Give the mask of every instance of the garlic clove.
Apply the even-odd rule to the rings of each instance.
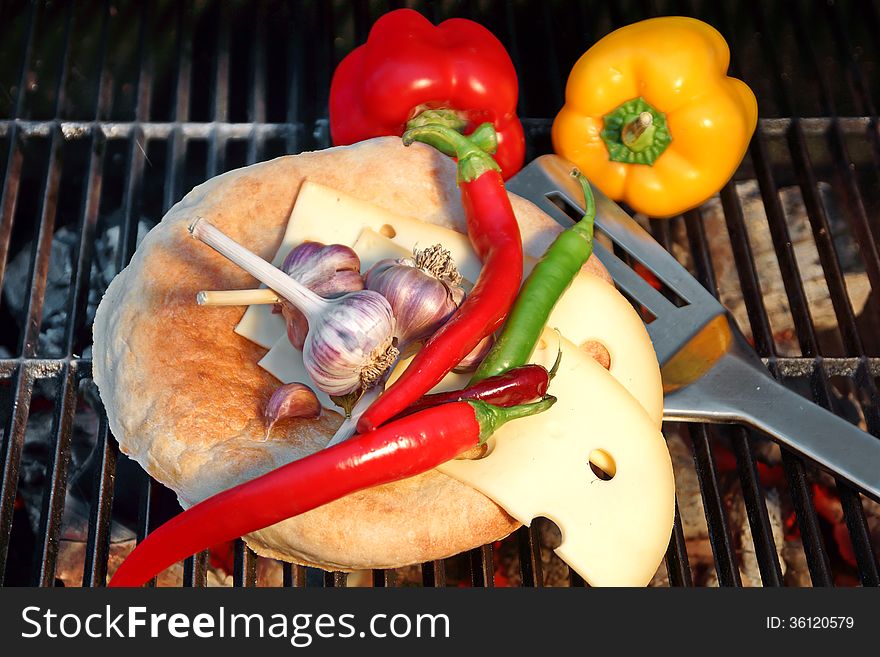
[[[364,284],[360,272],[360,260],[354,250],[347,246],[338,244],[325,245],[318,242],[306,241],[291,250],[280,268],[290,276],[324,298],[334,298],[346,293],[364,289]]]
[[[458,365],[454,367],[452,371],[456,373],[466,373],[474,371],[484,359],[492,347],[495,341],[494,335],[490,334],[481,340],[467,356],[460,361]]]
[[[268,401],[264,410],[264,422],[266,426],[266,438],[267,440],[274,424],[281,419],[297,417],[304,418],[315,418],[321,416],[322,408],[317,397],[310,387],[301,383],[290,383],[281,386],[275,390]]]
[[[309,327],[308,322],[304,314],[291,304],[283,301],[280,305],[280,311],[285,320],[288,340],[296,349],[302,351]]]

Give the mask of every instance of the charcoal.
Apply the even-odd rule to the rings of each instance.
[[[78,234],[73,230],[65,226],[58,229],[53,235],[42,314],[37,353],[45,357],[60,357],[64,355],[67,320],[67,310],[79,244]],[[111,227],[96,237],[90,274],[88,299],[85,322],[89,326],[93,320],[95,312],[105,290],[116,273],[116,263],[119,238],[119,221],[122,216],[118,212],[107,216],[106,221]],[[4,302],[21,329],[26,319],[28,297],[30,293],[30,265],[34,244],[29,242],[10,260],[4,279],[3,290]],[[141,242],[154,223],[142,217],[138,224],[137,245]],[[12,357],[7,353],[0,353],[0,357]]]

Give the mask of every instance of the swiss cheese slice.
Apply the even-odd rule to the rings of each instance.
[[[452,460],[440,466],[439,470],[484,493],[524,525],[540,515],[558,524],[563,536],[556,554],[593,586],[641,586],[648,583],[662,560],[670,538],[674,516],[674,481],[670,456],[663,437],[654,422],[617,380],[568,340],[562,339],[562,361],[549,392],[559,399],[549,411],[504,425],[490,438],[488,455],[478,460]],[[556,357],[557,347],[552,332],[544,331],[545,348],[537,349],[532,360],[549,368]],[[608,481],[599,478],[590,467],[590,460],[614,476]]]
[[[477,280],[481,265],[467,237],[453,230],[392,213],[322,185],[307,181],[301,186],[282,244],[275,259],[276,264],[282,261],[291,248],[306,240],[343,244],[353,247],[365,229],[386,237],[388,242],[371,238],[356,249],[364,265],[386,257],[400,257],[401,253],[439,243],[450,251],[463,277],[471,281]],[[614,287],[597,277],[581,271],[550,314],[548,326],[557,329],[576,346],[594,339],[603,344],[611,356],[610,372],[643,406],[658,427],[662,421],[663,400],[659,367],[649,338],[642,321],[629,303]],[[235,331],[271,351],[260,364],[284,382],[291,376],[283,373],[298,367],[285,365],[279,356],[290,353],[285,346],[275,344],[285,336],[284,322],[280,315],[272,315],[270,306],[250,306]],[[524,263],[525,275],[530,272],[536,261],[527,257]],[[380,255],[390,252],[389,242],[400,248],[394,255]]]

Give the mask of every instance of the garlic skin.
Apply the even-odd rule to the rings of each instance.
[[[304,364],[311,378],[320,389],[332,396],[342,396],[372,385],[395,361],[399,353],[394,343],[395,318],[389,303],[380,293],[362,289],[339,298],[320,315],[320,324],[308,333],[304,345]]]
[[[335,298],[347,293],[364,289],[364,282],[360,272],[360,260],[354,250],[346,246],[337,244],[325,245],[319,242],[307,241],[293,248],[286,257],[281,267],[288,275],[317,294],[325,298]],[[287,301],[280,304],[281,312],[286,322],[288,339],[295,348],[302,351],[309,328],[308,322],[302,312]]]
[[[450,254],[438,244],[428,249],[416,252],[412,258],[388,259],[377,262],[364,276],[366,288],[380,293],[387,299],[393,310],[397,325],[395,336],[402,349],[427,338],[442,326],[457,309],[464,299],[465,292],[461,285],[461,280]]]
[[[304,418],[315,418],[321,416],[322,408],[316,395],[310,387],[301,383],[290,383],[281,386],[275,390],[268,401],[264,410],[264,421],[266,425],[266,438],[267,440],[274,424],[281,419],[297,417]]]

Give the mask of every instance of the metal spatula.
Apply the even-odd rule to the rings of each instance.
[[[880,498],[880,441],[776,382],[746,341],[729,313],[701,284],[623,210],[593,186],[597,209],[596,227],[621,249],[649,270],[684,303],[679,306],[648,284],[636,271],[597,241],[594,251],[610,273],[619,289],[655,317],[646,327],[659,360],[665,392],[664,417],[669,420],[720,423],[744,423],[757,428],[877,498]],[[574,165],[552,154],[538,157],[507,183],[507,189],[533,202],[562,225],[569,226],[573,221],[551,198],[583,211],[582,188],[570,174]]]

